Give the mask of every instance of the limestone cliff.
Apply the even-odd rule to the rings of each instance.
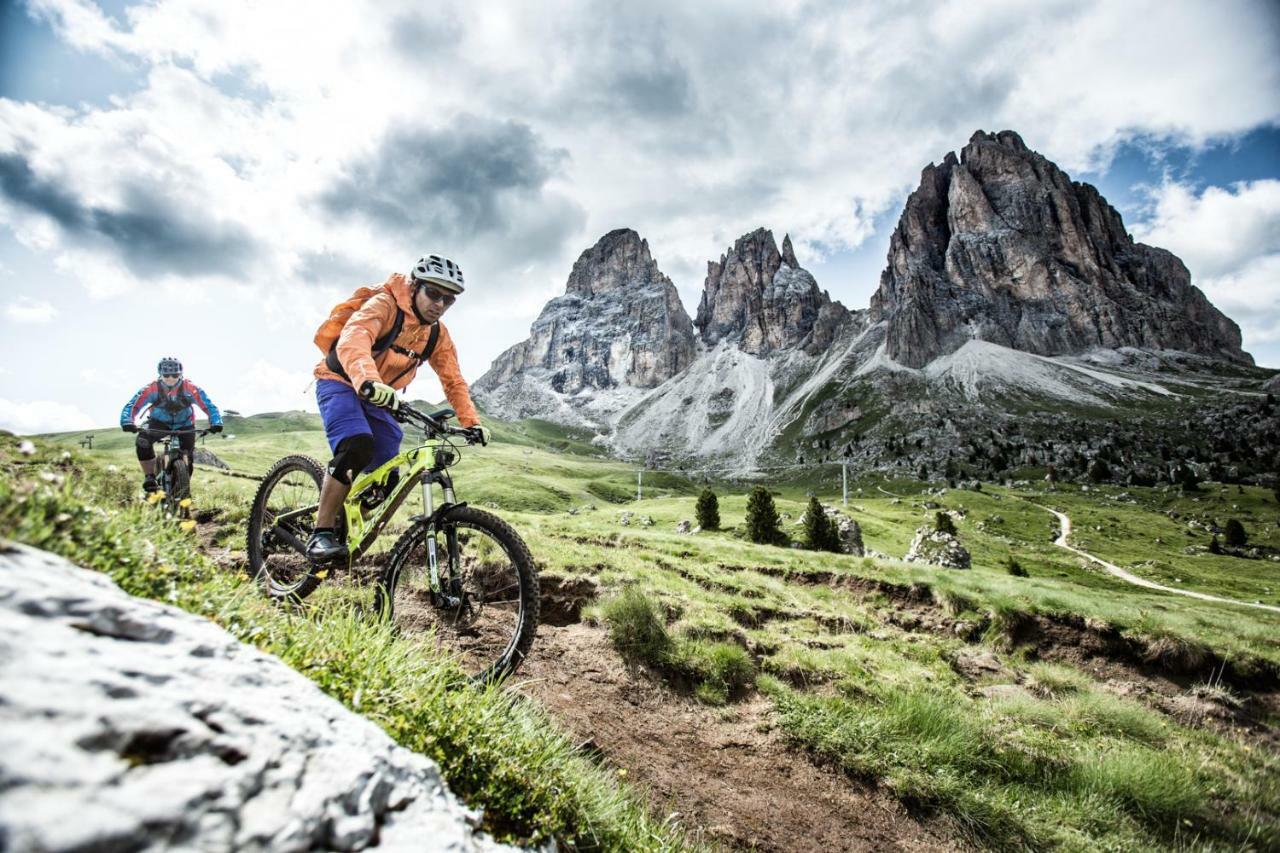
[[[1240,328],[1208,302],[1180,260],[1167,251],[1133,241],[1119,215],[1091,185],[1074,182],[1052,162],[1028,148],[1012,130],[993,134],[978,131],[957,157],[952,153],[923,171],[920,186],[910,197],[889,244],[888,264],[871,302],[871,321],[886,321],[886,354],[900,364],[919,368],[975,339],[1042,355],[1063,355],[1124,347],[1179,350],[1248,365],[1253,359],[1241,349]]]

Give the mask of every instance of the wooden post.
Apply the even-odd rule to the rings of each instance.
[[[847,460],[842,460],[842,496],[843,504],[846,508],[848,504],[847,462]]]
[[[643,469],[637,469],[637,487],[636,500],[639,501],[642,499],[642,477]]]

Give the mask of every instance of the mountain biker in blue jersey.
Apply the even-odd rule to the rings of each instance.
[[[153,445],[159,434],[180,430],[187,430],[178,436],[179,445],[187,459],[189,471],[193,464],[195,440],[195,406],[199,406],[209,418],[210,432],[219,433],[223,428],[220,412],[203,390],[183,377],[183,365],[175,358],[167,357],[160,360],[158,367],[159,377],[138,391],[123,408],[120,419],[121,430],[137,434],[136,453],[145,476],[143,485],[144,491],[151,492],[159,489],[156,479],[156,460]],[[148,406],[149,410],[147,424],[140,430],[135,421],[139,413]]]

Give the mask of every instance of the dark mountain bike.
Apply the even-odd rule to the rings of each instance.
[[[153,502],[161,502],[165,510],[177,516],[189,507],[191,475],[194,459],[183,452],[180,447],[175,446],[175,438],[185,434],[193,434],[200,438],[209,433],[209,429],[157,430],[143,427],[139,431],[153,438],[156,445],[157,472],[156,477],[159,490],[150,494],[161,496],[157,498],[148,498]]]
[[[348,546],[347,568],[366,553],[415,487],[421,485],[424,513],[410,517],[411,526],[395,543],[379,573],[375,589],[375,613],[394,622],[401,634],[420,636],[455,655],[462,668],[477,682],[500,679],[516,671],[533,642],[539,611],[538,580],[531,553],[517,532],[499,517],[457,501],[449,469],[461,459],[460,447],[450,439],[469,438],[467,431],[444,423],[455,414],[447,409],[427,414],[402,403],[394,417],[421,430],[419,442],[375,470],[356,477],[338,518],[338,532]],[[266,594],[275,599],[299,601],[312,593],[329,574],[331,568],[314,566],[305,556],[305,545],[313,527],[324,473],[318,462],[308,456],[291,455],[277,461],[264,477],[250,512],[247,547],[250,567]],[[444,501],[436,507],[432,487],[439,485]]]

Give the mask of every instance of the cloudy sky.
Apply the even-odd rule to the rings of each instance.
[[[1174,250],[1212,300],[1243,326],[1245,346],[1261,364],[1280,367],[1280,6],[1272,2],[961,0],[954,2],[749,2],[341,3],[159,0],[137,3],[79,0],[0,0],[0,427],[26,432],[108,425],[163,355],[176,354],[219,405],[245,412],[314,407],[307,385],[318,353],[309,339],[328,308],[358,285],[380,281],[430,250],[460,261],[471,287],[447,318],[473,381],[504,348],[522,339],[544,302],[561,291],[574,257],[612,227],[637,228],[693,313],[707,265],[738,236],[760,225],[791,234],[801,261],[846,306],[865,307],[883,265],[891,229],[923,166],[963,146],[973,131],[1011,128],[1077,179],[1097,184],[1139,239]]]

